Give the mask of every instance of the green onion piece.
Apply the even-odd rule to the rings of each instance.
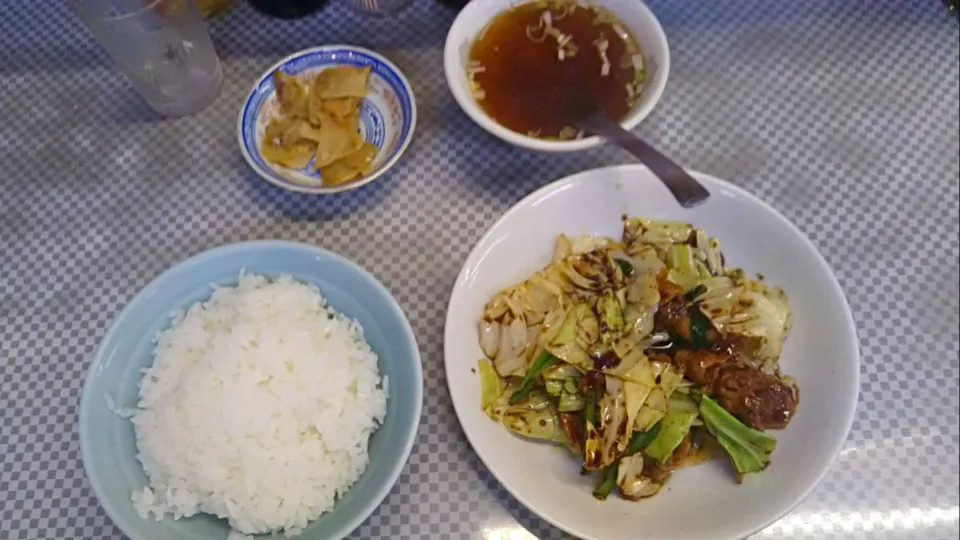
[[[601,482],[592,494],[599,500],[605,500],[616,486],[616,482],[619,462],[616,462],[603,468]]]
[[[656,437],[660,430],[661,426],[659,422],[651,428],[645,431],[640,431],[634,432],[626,450],[625,455],[632,455],[646,448]]]
[[[537,358],[531,366],[518,388],[509,399],[509,404],[515,405],[525,400],[533,388],[536,377],[545,369],[559,360],[545,349]]]
[[[707,333],[711,325],[710,320],[698,309],[695,307],[691,310],[690,321],[690,328],[691,344],[694,348],[701,349],[709,346],[709,342],[707,338]]]
[[[585,393],[585,398],[583,418],[584,424],[583,428],[584,438],[584,451],[583,455],[584,463],[584,468],[586,468],[586,462],[587,438],[589,437],[590,427],[596,425],[597,395],[595,388],[589,387]]]
[[[684,296],[686,300],[691,302],[706,292],[707,292],[707,287],[701,283],[686,293]]]
[[[595,392],[591,389],[586,393],[584,421],[596,425],[596,397]]]

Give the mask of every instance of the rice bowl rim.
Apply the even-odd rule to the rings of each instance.
[[[135,294],[109,323],[107,332],[101,338],[87,369],[78,406],[78,435],[84,472],[101,507],[116,526],[132,540],[151,540],[138,532],[113,504],[113,500],[107,496],[99,476],[91,473],[92,452],[82,433],[88,432],[87,404],[97,397],[91,395],[94,380],[101,373],[108,346],[115,340],[121,321],[133,315],[139,307],[161,283],[175,278],[226,254],[272,248],[282,248],[298,251],[306,251],[338,262],[363,279],[365,284],[386,300],[393,318],[398,319],[405,338],[409,344],[409,353],[414,360],[413,365],[415,385],[413,389],[414,411],[411,427],[401,434],[405,437],[398,459],[382,484],[374,488],[374,495],[363,504],[361,511],[349,518],[333,538],[342,538],[354,530],[371,515],[391,491],[407,462],[417,435],[422,415],[423,389],[422,360],[416,338],[409,321],[395,298],[385,286],[364,268],[344,256],[321,247],[297,242],[277,240],[254,240],[223,245],[194,254],[161,272]],[[293,280],[317,286],[315,282],[302,279],[290,273]],[[252,272],[274,278],[284,271],[273,271],[268,273]],[[336,502],[334,507],[321,516],[331,515],[337,511]],[[371,457],[364,470],[368,470],[374,461]],[[349,314],[341,312],[328,305],[329,308],[353,319]],[[237,268],[235,272],[238,276],[245,268]],[[387,403],[395,394],[388,392]],[[377,353],[378,367],[381,356]]]

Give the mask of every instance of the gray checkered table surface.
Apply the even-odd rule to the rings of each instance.
[[[150,112],[61,1],[0,0],[0,539],[122,538],[99,506],[81,467],[76,421],[78,397],[89,359],[108,323],[139,288],[173,263],[214,246],[250,239],[287,239],[321,245],[353,259],[376,275],[396,296],[413,324],[424,358],[425,400],[419,436],[396,487],[352,538],[565,538],[504,491],[477,458],[458,425],[443,377],[442,331],[448,294],[467,252],[498,216],[527,193],[566,174],[630,160],[614,147],[561,156],[527,153],[488,136],[460,111],[445,86],[441,47],[454,14],[431,0],[421,0],[394,18],[365,17],[334,1],[314,16],[292,22],[265,18],[240,2],[210,28],[226,72],[222,94],[212,106],[196,116],[164,121]],[[757,536],[761,538],[957,538],[960,533],[960,397],[960,288],[960,187],[960,40],[957,20],[936,0],[866,1],[650,0],[671,42],[672,68],[663,99],[637,132],[684,165],[731,180],[771,203],[807,233],[833,267],[853,309],[862,355],[860,402],[849,439],[825,480],[796,510]],[[304,47],[338,43],[360,44],[385,54],[407,74],[417,94],[419,121],[414,142],[394,171],[368,187],[337,196],[315,197],[285,192],[262,181],[245,165],[236,141],[236,114],[254,78],[279,58]]]

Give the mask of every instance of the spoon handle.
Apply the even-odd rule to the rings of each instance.
[[[691,208],[705,201],[710,195],[706,188],[674,162],[632,133],[624,129],[617,123],[602,114],[594,114],[578,122],[580,128],[599,136],[630,152],[651,170],[655,175],[659,177],[674,196],[682,207]]]

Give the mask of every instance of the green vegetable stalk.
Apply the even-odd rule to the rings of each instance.
[[[644,449],[655,439],[661,428],[661,424],[657,422],[651,429],[644,431],[640,431],[634,432],[625,452],[625,455],[632,455]]]
[[[596,425],[596,411],[597,401],[596,394],[591,387],[586,393],[584,420],[587,423]]]
[[[600,500],[605,500],[617,485],[617,475],[619,462],[614,462],[603,469],[601,482],[593,493],[594,497]]]
[[[660,428],[656,436],[644,450],[647,456],[661,463],[665,462],[688,434],[697,413],[681,410],[669,410],[659,424]]]
[[[743,473],[758,472],[766,468],[769,463],[769,458],[776,446],[776,439],[762,432],[746,426],[709,397],[703,396],[700,403],[700,411],[705,425],[728,454],[738,474],[738,479]]]
[[[710,320],[698,309],[692,309],[690,317],[690,330],[691,344],[694,348],[699,349],[705,348],[709,346],[709,341],[707,337],[708,330],[711,326]]]
[[[685,293],[684,297],[687,301],[692,302],[698,297],[707,292],[707,287],[702,284],[696,286],[689,291]]]
[[[523,401],[533,389],[536,378],[545,369],[556,363],[559,360],[549,352],[544,349],[533,363],[521,383],[519,387],[510,398],[509,403],[515,405]]]
[[[597,428],[599,422],[598,415],[600,396],[600,392],[595,381],[588,378],[588,384],[585,390],[584,423],[584,446],[583,463],[584,469],[594,469],[598,468],[602,441]]]

